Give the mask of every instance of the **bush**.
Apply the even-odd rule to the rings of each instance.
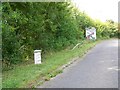
[[[117,27],[114,27],[113,29],[114,23],[109,22],[108,24],[97,21],[92,20],[88,15],[83,12],[81,12],[74,6],[69,2],[42,2],[37,3],[29,2],[16,2],[18,3],[12,2],[4,2],[2,5],[2,28],[3,46],[2,50],[3,56],[3,63],[7,64],[8,65],[19,63],[24,61],[33,59],[33,50],[38,49],[42,49],[42,51],[59,50],[64,49],[73,44],[77,44],[80,39],[80,41],[85,39],[85,28],[88,27],[96,27],[97,31],[97,37],[100,38],[107,37],[111,37],[115,36],[116,32],[112,31]]]

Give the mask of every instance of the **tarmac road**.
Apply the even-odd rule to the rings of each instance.
[[[62,74],[60,74],[53,78],[49,81],[46,81],[43,85],[36,87],[39,88],[118,88],[118,70],[119,72],[118,65],[118,40],[116,39],[110,39],[112,40],[107,40],[103,41],[97,45],[92,49],[88,52],[84,58],[78,60],[74,63],[65,69]]]

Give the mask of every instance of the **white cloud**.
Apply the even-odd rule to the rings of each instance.
[[[120,0],[73,0],[73,1],[76,5],[81,11],[84,11],[90,16],[94,19],[100,19],[102,21],[106,21],[106,19],[111,19],[117,22],[118,20],[118,1]]]

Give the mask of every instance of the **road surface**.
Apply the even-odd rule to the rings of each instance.
[[[60,74],[53,78],[49,81],[46,81],[43,85],[36,87],[39,88],[118,88],[118,70],[119,72],[118,65],[118,41],[117,39],[113,39],[111,40],[106,40],[97,45],[92,49],[88,52],[84,58],[81,58],[84,60],[78,60],[74,63],[65,69],[62,74]]]

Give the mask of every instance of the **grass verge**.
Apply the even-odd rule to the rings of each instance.
[[[54,77],[58,74],[62,72],[62,70],[56,70],[59,68],[63,65],[66,64],[72,60],[72,58],[79,57],[77,56],[81,57],[92,47],[96,45],[99,41],[84,41],[84,43],[82,45],[77,47],[73,50],[63,50],[58,52],[54,52],[46,56],[46,58],[42,59],[42,64],[38,65],[31,64],[27,65],[19,66],[13,69],[8,71],[4,71],[2,77],[2,88],[33,88],[37,85],[43,83],[45,81],[51,80],[49,79],[53,77]]]

